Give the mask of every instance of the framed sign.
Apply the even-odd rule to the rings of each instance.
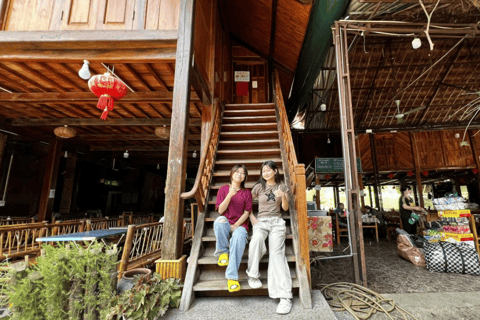
[[[235,71],[235,82],[249,82],[250,80],[250,72],[248,71]]]
[[[316,158],[315,161],[315,173],[342,173],[344,170],[344,162],[343,158]],[[359,158],[357,158],[357,170],[360,174],[362,172],[361,163]]]

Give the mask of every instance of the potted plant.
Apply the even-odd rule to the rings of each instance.
[[[177,308],[180,302],[181,292],[178,280],[172,278],[167,280],[162,280],[158,274],[154,274],[152,278],[138,277],[136,283],[133,288],[127,290],[112,300],[110,308],[101,313],[101,319],[108,320],[118,320],[122,319],[135,320],[154,320],[164,315],[166,311],[169,307],[173,307]]]

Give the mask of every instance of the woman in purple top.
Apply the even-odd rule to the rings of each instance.
[[[248,175],[246,167],[242,165],[235,165],[230,172],[230,184],[222,186],[217,193],[216,208],[221,215],[214,221],[214,228],[216,239],[216,249],[214,255],[218,257],[218,266],[227,266],[226,273],[227,283],[229,292],[239,291],[241,288],[238,279],[238,271],[246,244],[248,227],[248,220],[249,214],[252,209],[252,196],[250,190],[244,188]]]

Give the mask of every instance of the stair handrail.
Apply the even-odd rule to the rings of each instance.
[[[274,80],[274,101],[276,108],[277,127],[279,134],[282,158],[283,162],[285,182],[291,191],[292,195],[289,205],[292,226],[294,250],[296,258],[297,275],[300,281],[300,298],[305,308],[311,308],[312,304],[310,291],[311,287],[309,246],[308,235],[308,223],[307,212],[305,170],[304,164],[298,164],[290,128],[277,71],[275,69]]]
[[[213,170],[213,165],[218,147],[219,136],[223,115],[223,107],[216,98],[214,102],[213,111],[212,122],[205,145],[204,145],[199,167],[193,188],[188,192],[181,193],[181,199],[187,199],[195,197],[198,205],[198,212],[203,212],[205,209],[207,193]]]

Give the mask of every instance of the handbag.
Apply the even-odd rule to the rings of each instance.
[[[480,275],[480,262],[478,254],[474,247],[465,243],[453,243],[440,241],[435,243],[424,243],[425,260],[427,269],[432,272],[442,272],[466,274],[476,275]]]

